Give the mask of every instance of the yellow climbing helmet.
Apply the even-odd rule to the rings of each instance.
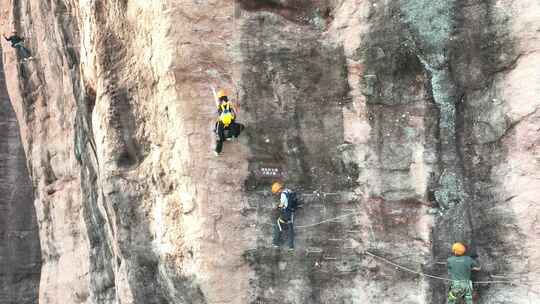
[[[457,242],[453,244],[452,248],[452,252],[457,256],[462,256],[466,252],[466,248],[465,245],[459,242]]]
[[[278,182],[274,182],[272,185],[271,189],[272,193],[275,193],[273,194],[280,192],[283,187],[282,183]]]
[[[217,97],[218,99],[222,97],[226,97],[227,95],[226,91],[224,89],[220,89],[217,93]]]
[[[220,119],[224,126],[227,127],[232,123],[233,118],[234,118],[232,113],[230,112],[225,112],[221,114]]]

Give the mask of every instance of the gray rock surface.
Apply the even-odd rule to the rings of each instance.
[[[41,253],[38,227],[34,205],[32,184],[28,173],[25,156],[16,118],[7,93],[2,61],[0,64],[0,212],[0,303],[11,304],[38,304],[38,296],[41,262]]]

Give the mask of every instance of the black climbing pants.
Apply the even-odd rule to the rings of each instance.
[[[233,122],[228,126],[230,127],[225,128],[222,122],[217,122],[215,127],[216,139],[216,143],[215,150],[217,153],[221,153],[223,148],[223,142],[229,138],[233,139],[238,137],[244,128],[244,125],[239,123]]]
[[[17,51],[18,52],[21,59],[25,59],[31,57],[30,51],[21,43],[23,42],[18,42],[20,43],[17,43],[13,46]]]
[[[293,247],[294,249],[294,230],[293,221],[282,221],[278,223],[279,220],[276,220],[273,226],[273,245],[278,246],[280,246],[281,242],[281,233],[285,230],[287,231],[287,235],[288,247],[292,249]]]

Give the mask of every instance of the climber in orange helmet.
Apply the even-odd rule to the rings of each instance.
[[[294,250],[294,215],[296,210],[299,206],[297,196],[295,192],[287,188],[280,182],[274,182],[271,187],[271,192],[275,195],[279,195],[280,199],[277,208],[279,212],[279,217],[278,215],[273,226],[273,237],[272,244],[274,248],[279,248],[281,241],[281,234],[283,230],[287,230],[287,234],[288,246],[290,251]]]
[[[217,109],[218,118],[213,129],[216,135],[216,142],[214,154],[217,156],[222,152],[223,144],[225,140],[232,140],[238,137],[245,126],[236,122],[236,111],[233,104],[229,99],[225,90],[221,89],[217,92],[212,86],[212,92],[214,96]]]
[[[24,45],[24,37],[22,37],[18,35],[16,30],[14,30],[13,29],[11,37],[7,37],[5,33],[3,35],[6,41],[10,42],[12,47],[16,49],[18,54],[19,54],[23,61],[25,61],[33,59],[30,52]]]
[[[453,256],[449,257],[447,260],[448,272],[451,280],[450,285],[450,290],[448,294],[448,304],[455,304],[460,299],[464,297],[466,304],[473,304],[473,291],[471,277],[471,271],[479,271],[480,267],[477,261],[470,257],[465,255],[466,247],[463,243],[458,242],[453,244],[452,249]]]

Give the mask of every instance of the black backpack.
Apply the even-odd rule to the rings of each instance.
[[[299,206],[297,195],[296,193],[288,189],[287,189],[283,191],[287,198],[288,204],[286,209],[289,209],[289,211],[294,212]]]

